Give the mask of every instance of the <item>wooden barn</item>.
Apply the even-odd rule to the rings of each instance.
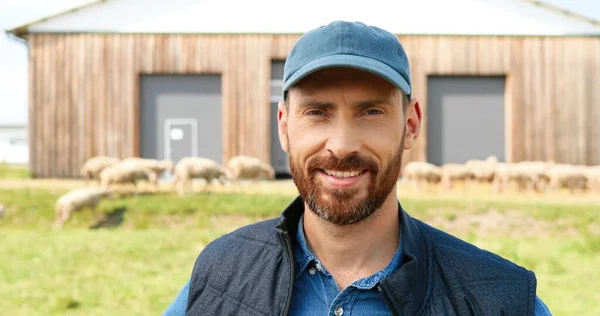
[[[177,160],[184,156],[194,155],[212,158],[222,163],[238,153],[256,156],[274,165],[278,173],[288,173],[287,157],[280,148],[276,128],[276,104],[280,100],[283,62],[295,41],[306,31],[334,20],[352,20],[382,27],[398,35],[409,55],[414,95],[419,98],[425,117],[418,146],[406,154],[404,161],[425,160],[438,164],[496,155],[501,161],[546,160],[577,164],[600,164],[600,23],[533,0],[369,1],[309,0],[298,2],[270,0],[241,1],[225,0],[174,0],[168,1],[104,0],[12,29],[8,33],[29,47],[29,122],[30,170],[35,177],[76,177],[81,163],[93,156],[104,155],[122,157],[136,156]]]

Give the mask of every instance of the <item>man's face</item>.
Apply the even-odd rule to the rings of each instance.
[[[307,77],[289,91],[288,108],[282,103],[279,108],[279,131],[283,149],[289,154],[290,167],[293,179],[309,209],[323,219],[338,225],[347,225],[363,220],[376,211],[394,190],[401,166],[403,150],[408,149],[405,139],[407,129],[406,118],[402,105],[402,94],[387,81],[377,76],[357,70],[337,68],[319,71]],[[409,133],[409,148],[414,142],[415,135]],[[415,128],[409,124],[409,131]]]

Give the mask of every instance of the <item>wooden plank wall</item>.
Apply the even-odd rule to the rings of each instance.
[[[191,35],[31,34],[27,36],[30,46],[30,110],[30,168],[36,177],[77,177],[80,165],[88,158],[98,155],[125,157],[137,155],[139,151],[138,118],[139,79],[141,74],[221,74],[223,98],[223,160],[238,154],[254,155],[266,161],[270,160],[269,100],[270,60],[286,58],[298,35]],[[507,158],[512,161],[553,159],[558,162],[600,165],[600,38],[527,37],[399,36],[410,58],[414,94],[420,101],[423,113],[427,113],[427,76],[432,75],[507,75],[506,111]],[[426,116],[417,147],[405,154],[404,162],[427,159],[427,120]]]

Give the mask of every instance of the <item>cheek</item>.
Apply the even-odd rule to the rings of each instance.
[[[288,141],[292,156],[301,163],[305,162],[306,158],[318,152],[325,142],[327,133],[313,126],[288,124]]]
[[[366,149],[378,157],[382,164],[386,165],[396,152],[400,144],[402,136],[402,129],[391,124],[370,124],[368,125],[364,125],[359,128],[361,138]]]

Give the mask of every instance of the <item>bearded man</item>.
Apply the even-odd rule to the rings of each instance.
[[[276,218],[243,227],[210,243],[198,256],[189,281],[164,315],[502,315],[549,315],[547,308],[536,294],[536,279],[534,273],[507,260],[436,229],[410,216],[402,207],[396,195],[396,184],[401,169],[403,152],[414,147],[421,127],[422,115],[418,100],[412,94],[408,58],[399,40],[388,31],[361,23],[337,21],[304,34],[295,44],[286,60],[284,71],[283,98],[277,113],[279,137],[283,150],[288,153],[291,173],[300,195]]]

